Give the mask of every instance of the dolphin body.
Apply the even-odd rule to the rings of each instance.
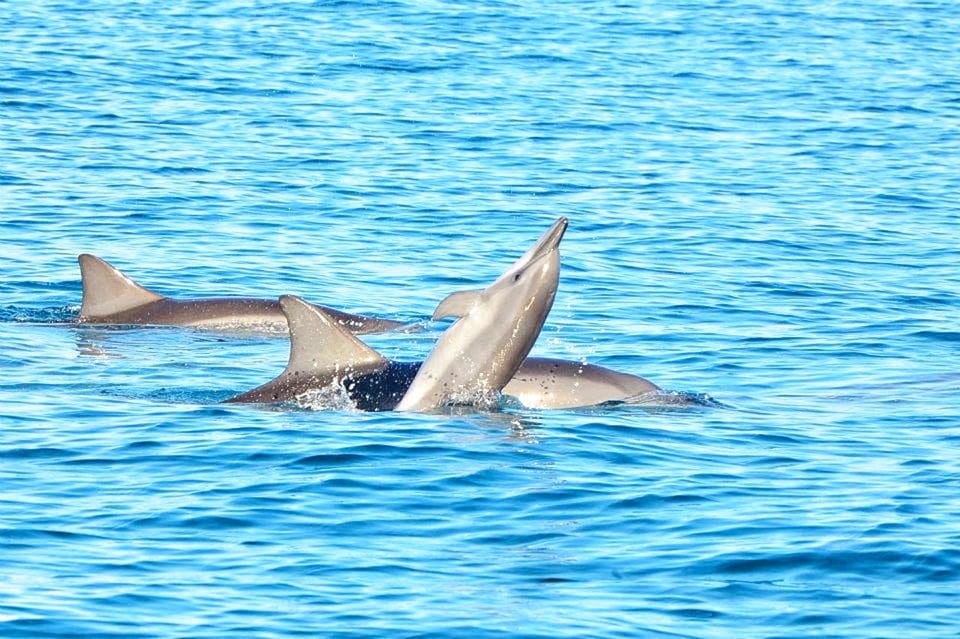
[[[309,397],[311,393],[338,385],[357,409],[367,411],[393,411],[407,392],[423,363],[390,361],[355,337],[327,313],[295,296],[285,296],[279,301],[290,325],[291,346],[288,366],[278,377],[252,390],[228,399],[226,403],[277,403]],[[661,389],[645,379],[595,365],[565,360],[532,357],[526,359],[501,393],[516,398],[525,408],[554,409],[591,406],[611,402],[624,402]]]
[[[481,291],[461,291],[448,296],[436,308],[432,318],[455,317],[459,318],[443,334],[415,376],[409,388],[394,410],[402,411],[429,411],[446,404],[475,403],[490,400],[508,383],[526,358],[540,332],[553,303],[559,281],[560,258],[559,245],[568,225],[567,219],[561,216],[537,242],[491,285]]]
[[[279,304],[286,317],[290,331],[290,352],[287,367],[278,377],[256,388],[226,400],[225,403],[275,403],[295,400],[307,394],[339,384],[358,408],[373,411],[392,410],[400,400],[415,376],[420,363],[408,364],[391,362],[356,337],[326,311],[295,296],[285,295],[280,298]]]
[[[82,303],[78,319],[79,323],[98,324],[164,325],[241,330],[287,331],[287,322],[278,301],[253,298],[210,298],[177,300],[162,296],[141,286],[104,260],[89,254],[82,254],[78,257],[82,281]],[[327,307],[318,307],[351,332],[361,334],[384,332],[402,327],[402,322],[350,314]]]
[[[292,399],[310,390],[329,387],[338,382],[357,404],[353,389],[369,381],[379,388],[384,384],[402,390],[402,394],[383,403],[374,402],[379,410],[381,405],[403,411],[429,411],[446,404],[478,404],[492,399],[513,376],[537,338],[553,302],[558,283],[560,261],[558,247],[569,222],[561,217],[535,244],[491,285],[481,291],[462,291],[451,294],[438,305],[433,315],[435,319],[452,315],[460,317],[440,338],[425,362],[421,364],[393,364],[341,328],[322,310],[308,307],[302,300],[293,296],[282,296],[279,303],[290,325],[291,347],[287,368],[276,379],[227,401],[234,402],[274,402]]]
[[[642,378],[584,363],[542,358],[526,358],[551,307],[558,282],[559,259],[558,246],[568,222],[562,217],[534,246],[486,290],[454,293],[439,304],[433,318],[455,315],[461,318],[445,332],[425,362],[392,362],[343,329],[334,318],[294,296],[283,296],[279,303],[290,325],[291,346],[288,364],[283,373],[266,384],[225,401],[233,403],[249,402],[270,403],[294,400],[315,391],[338,385],[348,396],[353,405],[362,410],[430,410],[447,403],[474,403],[500,390],[530,408],[564,408],[622,401],[660,389]]]
[[[651,393],[663,392],[660,387],[641,377],[589,363],[549,358],[528,357],[511,380],[502,390],[503,394],[513,397],[525,407],[537,409],[553,409],[585,407],[615,402],[630,402]]]

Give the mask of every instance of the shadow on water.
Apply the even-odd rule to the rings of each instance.
[[[144,326],[135,325],[91,324],[72,323],[65,326],[74,333],[77,350],[80,355],[97,358],[125,359],[129,356],[130,338],[143,333]],[[194,341],[212,343],[241,343],[253,340],[259,341],[284,336],[285,334],[266,332],[245,332],[234,335],[216,331],[174,326],[152,326],[148,326],[151,336],[161,331],[166,333],[189,334]]]

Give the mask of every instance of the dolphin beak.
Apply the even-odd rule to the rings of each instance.
[[[516,274],[530,267],[541,260],[548,258],[553,252],[558,251],[559,245],[568,225],[568,219],[561,216],[542,237],[509,268],[505,271],[491,287],[496,286],[497,283],[511,281]]]
[[[558,246],[568,226],[568,219],[565,217],[560,217],[554,224],[537,243],[538,248],[543,247],[542,250],[555,250]]]
[[[568,219],[564,217],[560,217],[552,226],[537,242],[527,253],[522,261],[524,263],[529,263],[537,259],[546,255],[550,252],[558,249],[559,244],[568,226]]]

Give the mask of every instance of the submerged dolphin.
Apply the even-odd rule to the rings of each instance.
[[[559,359],[530,357],[526,359],[509,383],[502,389],[502,393],[514,398],[527,408],[548,409],[573,408],[599,405],[610,402],[628,402],[650,393],[662,392],[662,388],[641,377],[616,371],[594,364]]]
[[[443,334],[417,373],[409,388],[395,408],[401,411],[428,411],[449,403],[474,403],[500,391],[512,378],[530,351],[552,306],[558,284],[560,263],[559,244],[568,225],[567,218],[560,217],[536,243],[489,287],[478,291],[462,291],[450,295],[439,304],[433,315],[434,319],[453,316],[459,318]]]
[[[287,329],[287,323],[278,301],[252,298],[213,298],[177,300],[162,296],[139,285],[107,262],[90,254],[82,254],[78,257],[82,280],[82,303],[78,320],[82,323],[156,325],[171,325],[197,327],[283,331]],[[362,334],[393,330],[405,325],[400,322],[345,313],[328,307],[319,307],[351,332]]]
[[[406,394],[422,363],[390,361],[352,335],[324,311],[294,296],[284,296],[279,300],[290,326],[291,346],[287,367],[278,377],[252,390],[228,399],[226,403],[274,403],[297,400],[314,392],[332,388],[345,393],[354,407],[367,411],[386,411],[394,409]],[[540,409],[583,407],[614,401],[624,401],[660,389],[642,378],[579,362],[533,357],[525,360],[513,378],[502,390],[503,394],[515,397],[524,407]]]

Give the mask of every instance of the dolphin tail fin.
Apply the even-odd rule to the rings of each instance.
[[[437,320],[449,317],[461,317],[466,315],[480,300],[480,296],[485,291],[481,290],[467,290],[455,292],[449,295],[438,304],[433,314],[432,319]]]
[[[358,339],[325,311],[294,295],[285,295],[279,298],[281,307],[288,321],[291,343],[289,360],[284,375],[338,373],[361,367],[373,367],[386,364],[388,360]]]
[[[150,302],[159,300],[163,297],[141,286],[104,260],[89,254],[81,254],[78,258],[81,271],[82,287],[82,303],[80,313],[80,317],[101,317],[138,307]]]

